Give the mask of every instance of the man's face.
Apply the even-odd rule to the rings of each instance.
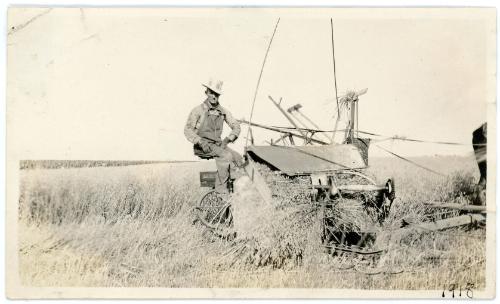
[[[210,103],[211,104],[213,105],[217,105],[218,103],[219,94],[216,93],[209,89],[207,89],[205,93],[206,93],[207,96]]]

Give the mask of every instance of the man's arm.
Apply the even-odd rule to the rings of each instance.
[[[194,108],[190,113],[184,128],[184,134],[188,141],[192,142],[190,143],[196,144],[200,142],[201,141],[201,137],[197,135],[196,130],[196,125],[199,120],[201,116],[200,112],[198,108]]]
[[[240,123],[235,119],[229,111],[225,110],[225,120],[227,124],[228,124],[232,131],[231,132],[228,136],[227,138],[231,141],[229,142],[233,142],[239,137],[241,130]]]

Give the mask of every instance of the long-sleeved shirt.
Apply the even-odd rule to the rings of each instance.
[[[202,137],[198,134],[210,131],[215,131],[214,133],[219,137],[218,140],[220,140],[222,129],[222,125],[220,126],[220,130],[199,130],[203,127],[206,128],[210,128],[211,124],[204,123],[207,118],[207,113],[210,113],[210,111],[220,112],[224,119],[231,129],[231,133],[228,137],[230,141],[235,141],[238,137],[241,131],[240,124],[232,115],[228,110],[218,104],[216,107],[211,107],[207,100],[200,105],[194,108],[190,113],[185,126],[184,131],[185,136],[191,143],[195,144],[199,143]]]

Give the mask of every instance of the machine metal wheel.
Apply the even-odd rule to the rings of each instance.
[[[201,196],[195,209],[195,213],[197,218],[201,224],[215,233],[220,236],[226,236],[232,233],[231,229],[233,225],[233,217],[231,211],[231,207],[227,195],[218,192],[214,190],[210,190]]]
[[[380,253],[383,251],[372,249],[376,239],[376,231],[360,230],[353,229],[351,225],[343,223],[338,223],[332,215],[332,205],[327,205],[323,210],[323,217],[322,221],[323,231],[322,240],[324,245],[330,253],[341,254],[350,253],[360,255],[371,255]]]
[[[374,248],[378,228],[386,217],[390,208],[387,204],[386,193],[393,196],[393,182],[389,180],[384,191],[377,191],[361,190],[362,186],[357,188],[350,185],[367,185],[366,188],[370,189],[370,186],[377,186],[376,181],[364,173],[353,170],[344,170],[336,173],[334,179],[335,183],[340,190],[345,189],[350,189],[341,191],[335,196],[323,201],[324,206],[322,212],[322,227],[323,225],[322,238],[323,244],[331,254],[354,254],[364,256],[370,256],[377,255],[383,251]],[[366,226],[362,225],[356,225],[351,221],[349,215],[343,217],[342,221],[339,217],[339,209],[335,209],[340,202],[345,206],[340,209],[351,206],[350,202],[359,204],[361,202],[362,208],[355,214],[351,214],[358,216],[365,224],[372,223]]]

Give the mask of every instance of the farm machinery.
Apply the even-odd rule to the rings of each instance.
[[[282,108],[281,98],[278,102],[269,95],[269,99],[290,124],[290,127],[282,127],[270,126],[253,122],[243,119],[239,122],[248,126],[247,142],[244,153],[247,163],[244,170],[263,201],[269,206],[276,206],[277,201],[285,199],[295,205],[306,204],[317,207],[321,229],[321,242],[328,252],[337,253],[351,253],[363,256],[377,255],[385,250],[376,246],[377,233],[384,230],[384,225],[390,214],[392,204],[396,197],[395,181],[391,176],[380,182],[368,173],[368,155],[371,139],[362,137],[371,133],[359,131],[358,122],[359,97],[367,92],[367,88],[360,91],[348,91],[345,95],[338,97],[335,70],[335,56],[333,51],[333,63],[335,82],[335,97],[337,104],[337,113],[334,131],[322,131],[315,122],[301,112],[302,105],[297,104],[287,109]],[[473,145],[481,174],[481,180],[477,187],[479,206],[463,205],[455,203],[435,203],[427,204],[430,213],[452,214],[451,217],[435,217],[431,220],[410,224],[403,221],[398,229],[402,231],[419,227],[423,231],[434,231],[473,224],[484,224],[486,220],[485,192],[486,182],[486,124],[474,132]],[[223,237],[234,237],[239,232],[235,231],[231,202],[227,195],[214,191],[217,172],[200,172],[200,185],[211,189],[201,196],[195,209],[197,218],[206,228]],[[269,140],[267,145],[255,145],[251,127],[263,129],[279,134],[279,138]],[[390,154],[432,172],[437,173],[387,150]],[[345,120],[345,129],[338,129],[338,124],[341,119]],[[229,197],[233,190],[233,184],[231,180],[228,184]],[[420,141],[396,137],[391,137],[386,139]],[[267,51],[269,51],[279,20],[278,20]],[[335,140],[338,134],[342,136],[341,140]],[[333,50],[333,24],[331,20]]]
[[[367,91],[353,92],[341,98],[349,117],[346,129],[342,130],[344,139],[341,144],[327,142],[316,134],[317,129],[299,128],[290,112],[298,110],[301,106],[297,105],[285,111],[277,101],[269,97],[272,102],[292,124],[293,128],[287,130],[241,120],[242,123],[277,132],[281,137],[267,145],[258,145],[252,144],[246,147],[244,156],[247,161],[244,171],[266,204],[272,206],[284,193],[293,204],[308,204],[318,208],[321,228],[321,242],[327,252],[351,254],[366,256],[376,256],[385,251],[376,245],[377,233],[384,230],[384,222],[389,216],[392,204],[396,196],[395,183],[393,178],[388,178],[381,183],[367,173],[370,139],[357,136],[357,115],[358,97]],[[200,185],[211,189],[201,196],[195,209],[198,220],[208,229],[222,237],[237,236],[233,223],[232,207],[227,195],[214,191],[217,172],[200,172]],[[421,231],[435,231],[467,225],[485,224],[485,206],[460,205],[455,203],[435,203],[426,205],[430,213],[451,214],[451,217],[435,217],[428,221],[409,224],[403,221],[398,230],[403,231],[415,228]],[[483,154],[477,163],[482,166],[485,159]],[[229,193],[233,192],[233,182],[228,183]],[[295,140],[303,141],[302,145],[295,144]],[[480,144],[473,144],[485,146],[485,141]],[[356,211],[346,213],[345,210]]]
[[[375,254],[382,252],[372,248],[378,231],[389,214],[392,203],[396,196],[394,180],[390,178],[383,183],[379,183],[367,173],[369,139],[355,137],[355,124],[351,122],[345,131],[345,141],[341,144],[331,144],[312,135],[308,135],[306,128],[298,128],[293,119],[270,97],[274,104],[296,127],[295,132],[274,130],[283,135],[271,145],[250,145],[246,148],[244,157],[248,160],[244,172],[250,179],[264,201],[269,205],[276,204],[277,195],[275,188],[281,188],[295,204],[313,204],[320,209],[321,239],[323,246],[332,252],[350,252],[363,255]],[[203,225],[220,235],[230,235],[238,231],[232,231],[233,221],[230,204],[225,196],[214,191],[216,172],[200,172],[201,186],[212,188],[200,198],[196,209],[198,218]],[[364,92],[347,96],[345,102],[350,103],[348,107],[352,113],[351,121],[355,121],[356,109],[358,98]],[[343,208],[356,208],[357,224],[338,214]],[[294,145],[294,138],[303,141],[303,145]],[[233,188],[232,183],[228,183],[230,193]],[[273,127],[260,126],[268,129]],[[289,141],[285,144],[285,137]],[[289,109],[289,113],[294,109]]]

